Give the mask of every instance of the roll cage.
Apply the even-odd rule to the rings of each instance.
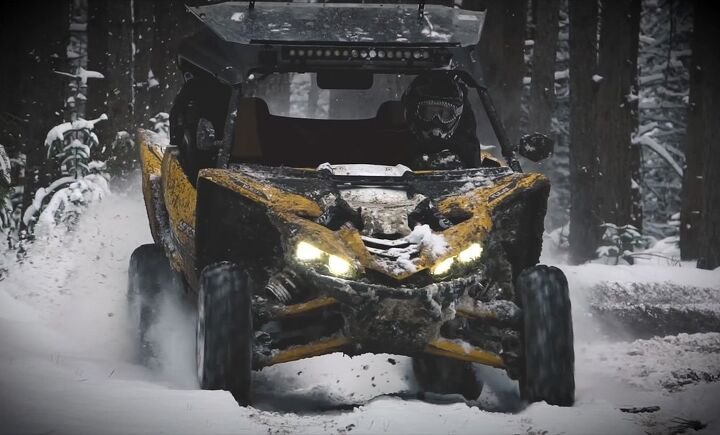
[[[253,76],[275,73],[331,72],[335,75],[352,74],[360,72],[372,74],[418,74],[430,71],[453,71],[471,88],[475,89],[497,138],[504,158],[513,171],[521,172],[520,164],[515,155],[515,147],[510,141],[487,89],[483,84],[481,67],[476,48],[479,42],[485,18],[485,12],[468,11],[439,5],[382,4],[244,2],[224,2],[203,6],[192,6],[187,9],[204,25],[202,30],[182,42],[178,55],[178,62],[186,80],[195,76],[206,76],[230,88],[230,99],[218,166],[226,168],[230,159],[235,121],[244,83]]]

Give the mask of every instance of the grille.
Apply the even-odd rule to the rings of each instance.
[[[368,251],[373,255],[388,260],[395,260],[402,258],[409,260],[416,258],[420,255],[420,246],[416,243],[411,243],[405,238],[388,239],[384,238],[376,238],[362,235],[362,239]]]

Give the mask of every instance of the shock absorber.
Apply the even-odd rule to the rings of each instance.
[[[285,269],[272,276],[264,289],[276,300],[284,304],[288,304],[299,295],[299,289],[297,284],[298,278],[297,274],[291,270]]]

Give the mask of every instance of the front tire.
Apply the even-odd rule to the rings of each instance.
[[[545,401],[549,404],[563,406],[572,406],[575,392],[573,331],[568,284],[565,276],[559,268],[540,265],[526,269],[519,275],[516,286],[520,299],[524,322],[523,331],[524,350],[523,367],[520,378],[520,391],[523,398],[529,402]]]
[[[229,390],[241,406],[250,404],[252,369],[252,343],[253,337],[251,304],[252,284],[248,276],[236,265],[226,262],[221,262],[206,267],[201,273],[198,300],[198,310],[196,336],[196,350],[198,377],[201,388],[211,390]]]
[[[160,294],[167,287],[173,288],[176,278],[161,246],[153,244],[146,244],[137,248],[131,255],[128,273],[128,283],[127,296],[129,321],[133,328],[138,339],[138,345],[136,351],[137,358],[144,365],[151,365],[155,362],[157,356],[152,341],[149,336],[149,330],[156,321],[159,313]]]

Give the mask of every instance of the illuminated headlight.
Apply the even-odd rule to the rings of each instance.
[[[483,250],[480,243],[472,243],[472,244],[455,256],[444,259],[431,268],[432,275],[439,276],[447,274],[456,263],[467,264],[476,261],[481,257]]]
[[[478,259],[482,253],[482,246],[478,243],[473,243],[467,248],[459,253],[457,257],[461,263],[468,263]]]
[[[351,266],[349,262],[339,257],[334,255],[330,255],[328,259],[328,269],[331,274],[339,276],[346,276],[350,274],[352,270]]]
[[[310,262],[320,264],[324,264],[332,275],[339,276],[348,276],[353,274],[353,268],[350,262],[336,255],[329,254],[307,242],[301,242],[297,244],[295,255],[297,260],[304,262]]]
[[[447,273],[450,269],[454,263],[454,257],[450,257],[444,260],[443,260],[434,266],[431,270],[433,275],[443,275]]]
[[[323,251],[310,244],[306,242],[301,242],[297,245],[296,252],[296,256],[298,260],[305,261],[310,261],[317,260],[321,259],[324,254]]]

